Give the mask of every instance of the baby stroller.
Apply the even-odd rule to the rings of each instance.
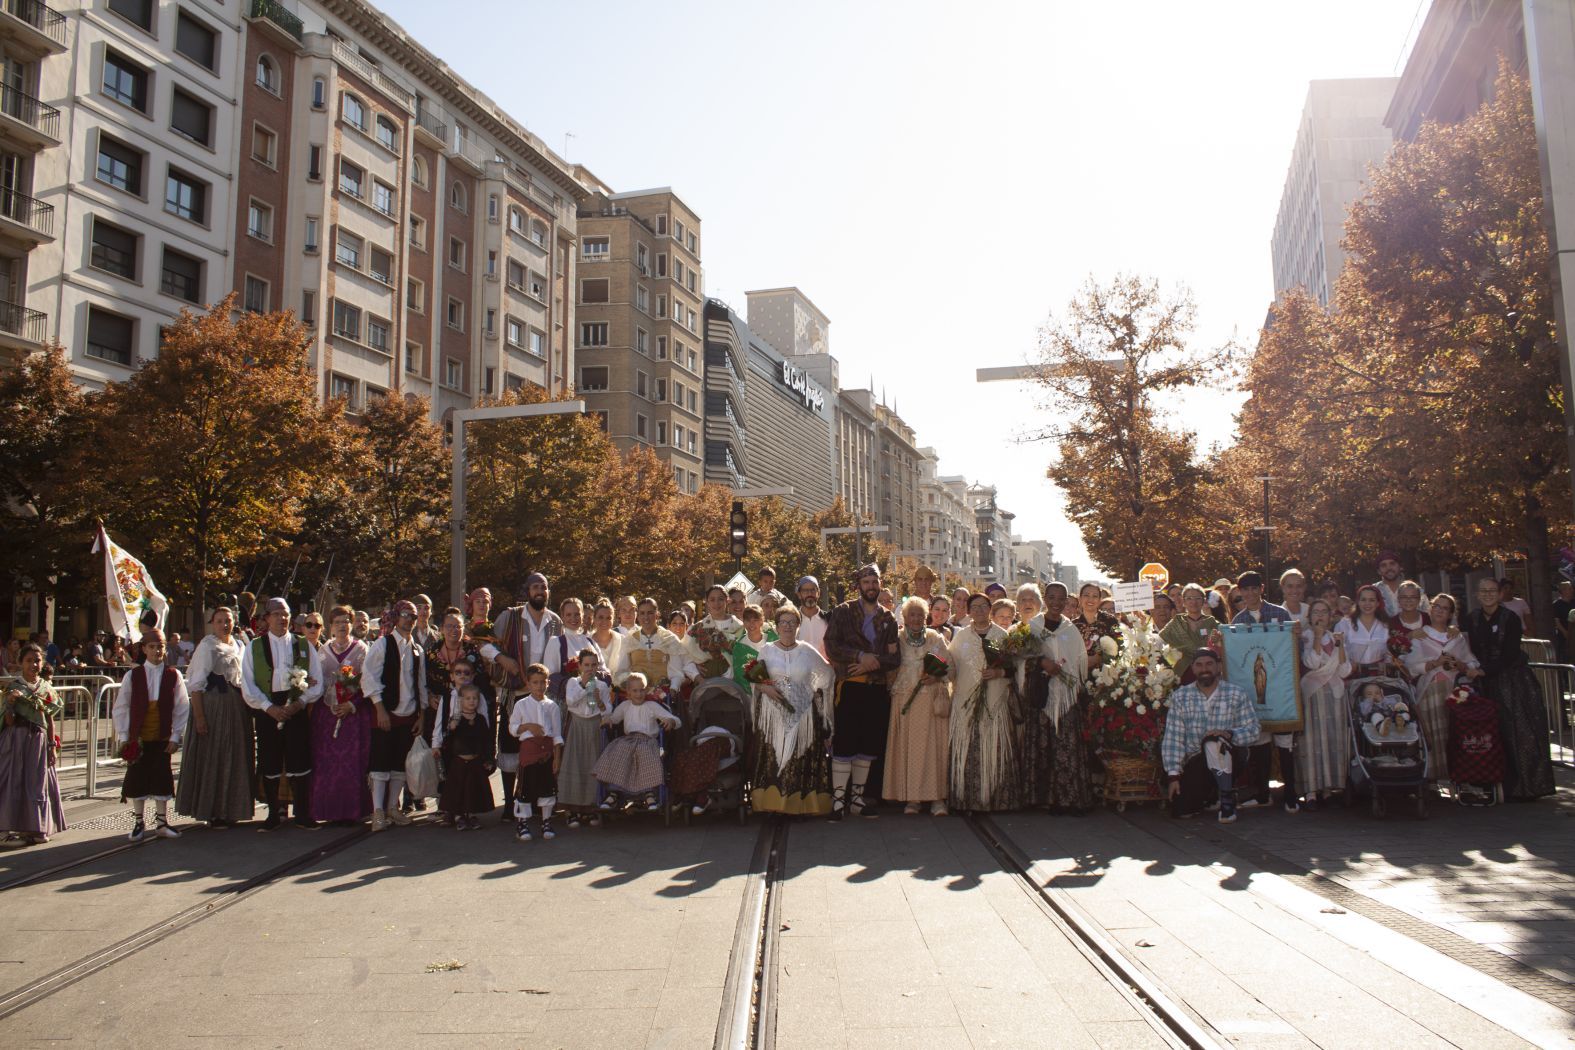
[[[1416,817],[1426,818],[1426,790],[1427,744],[1419,723],[1413,690],[1403,679],[1388,677],[1370,677],[1352,681],[1347,688],[1347,708],[1354,749],[1345,794],[1347,806],[1354,806],[1360,792],[1369,794],[1372,813],[1376,818],[1386,816],[1387,801],[1413,795]],[[1406,725],[1377,724],[1361,711],[1361,689],[1375,683],[1381,686],[1386,697],[1397,696],[1404,702],[1410,717]]]
[[[751,735],[749,698],[732,678],[712,676],[697,683],[689,699],[687,727],[690,745],[675,756],[671,794],[686,802],[683,809],[685,823],[690,820],[693,802],[703,795],[706,800],[705,808],[736,812],[740,824],[746,819],[748,798],[746,776],[749,766],[746,751]]]
[[[1448,740],[1449,771],[1454,784],[1456,800],[1463,805],[1490,806],[1503,800],[1504,751],[1500,735],[1497,707],[1492,699],[1461,685],[1449,702],[1450,722]]]

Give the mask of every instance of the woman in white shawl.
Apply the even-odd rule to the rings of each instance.
[[[1083,738],[1083,710],[1078,698],[1088,670],[1088,654],[1081,631],[1062,613],[1070,597],[1066,587],[1056,582],[1046,587],[1039,670],[1045,681],[1045,701],[1035,726],[1035,711],[1029,711],[1027,734],[1038,733],[1044,745],[1044,765],[1029,778],[1044,785],[1044,803],[1054,812],[1081,813],[1092,809],[1096,803],[1086,743]]]
[[[1013,694],[1004,665],[1005,631],[990,621],[991,599],[979,592],[969,598],[970,625],[957,629],[950,647],[955,683],[950,732],[950,796],[952,808],[967,811],[1001,811],[1019,808],[1022,786],[1019,737],[1020,712],[1013,710]],[[986,652],[986,644],[998,654],[994,659]]]
[[[1448,780],[1447,757],[1449,719],[1447,699],[1461,674],[1474,678],[1481,676],[1480,664],[1471,652],[1467,637],[1452,625],[1456,611],[1456,601],[1446,592],[1435,596],[1429,608],[1429,622],[1419,630],[1411,631],[1412,649],[1404,658],[1407,673],[1416,681],[1416,713],[1427,742],[1428,752],[1428,778],[1434,782]]]
[[[1350,757],[1350,734],[1347,726],[1345,678],[1352,672],[1345,653],[1343,636],[1329,629],[1335,612],[1326,599],[1313,600],[1307,608],[1306,629],[1302,633],[1302,662],[1301,687],[1304,725],[1300,746],[1294,749],[1296,781],[1310,805],[1316,805],[1330,790],[1344,790]]]
[[[830,815],[832,799],[827,747],[832,730],[834,673],[829,663],[813,646],[797,642],[800,613],[790,604],[778,608],[775,620],[779,638],[763,647],[758,658],[771,676],[768,682],[754,684],[755,763],[751,783],[751,805],[756,811],[795,814]]]

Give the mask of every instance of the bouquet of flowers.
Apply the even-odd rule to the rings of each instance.
[[[355,696],[360,687],[361,676],[352,665],[344,664],[338,668],[337,679],[335,683],[335,702],[340,705],[353,704]],[[345,716],[341,715],[336,717],[332,735],[335,740],[338,736]]]
[[[466,625],[466,635],[477,644],[499,644],[495,637],[493,623],[483,616],[478,616]]]
[[[579,661],[577,657],[571,657],[563,666],[562,670],[566,677],[576,677],[579,672]]]
[[[934,681],[945,679],[948,675],[950,666],[947,660],[933,653],[926,653],[923,659],[923,664],[920,678],[901,709],[900,714],[906,715],[912,704],[924,687]]]
[[[1401,659],[1411,653],[1413,645],[1410,632],[1402,629],[1390,633],[1387,644],[1389,653],[1397,660]]]
[[[746,681],[755,684],[764,684],[770,682],[771,678],[769,670],[761,659],[750,659],[744,666],[743,674]]]
[[[1009,670],[1009,657],[1003,644],[987,637],[980,641],[986,670]],[[985,714],[985,706],[984,701],[989,681],[981,680],[968,700],[968,714],[976,724],[983,721]]]
[[[1035,635],[1027,622],[1019,622],[1008,631],[1004,648],[1008,656],[1019,661],[1038,656],[1042,649],[1042,639]]]
[[[1170,695],[1180,682],[1173,668],[1182,653],[1166,644],[1148,622],[1140,617],[1123,622],[1115,636],[1102,638],[1100,644],[1109,658],[1096,670],[1090,683],[1091,700],[1085,717],[1084,736],[1100,750],[1144,757],[1154,757],[1163,731]]]
[[[716,677],[724,675],[728,672],[730,662],[725,653],[731,650],[733,642],[724,631],[709,625],[702,624],[695,627],[691,632],[691,636],[701,651],[708,654],[707,658],[697,666],[704,677]]]
[[[129,765],[137,761],[140,756],[141,752],[140,742],[134,738],[126,742],[122,747],[120,751],[120,756],[123,761]]]

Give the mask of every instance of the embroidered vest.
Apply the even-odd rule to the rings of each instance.
[[[168,742],[173,722],[173,694],[176,688],[177,671],[167,665],[161,673],[157,706],[157,719],[158,733],[156,740],[160,742]],[[146,672],[140,665],[132,676],[131,689],[129,735],[140,735],[145,725],[150,702]]]
[[[270,634],[264,633],[251,641],[253,679],[260,692],[271,697],[277,692],[273,689],[273,670]],[[305,670],[310,669],[305,638],[292,635],[293,667]]]

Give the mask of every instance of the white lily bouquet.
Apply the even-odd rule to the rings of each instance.
[[[1171,693],[1180,682],[1174,668],[1182,653],[1165,643],[1146,616],[1139,614],[1126,616],[1118,629],[1120,637],[1101,637],[1099,644],[1107,658],[1094,674],[1091,688],[1092,700],[1085,732],[1100,749],[1124,753],[1149,753],[1156,747]]]
[[[296,667],[291,669],[287,677],[286,684],[290,697],[290,703],[299,700],[303,695],[310,681],[307,671],[303,668]],[[275,723],[277,730],[282,731],[284,722],[279,721]]]

